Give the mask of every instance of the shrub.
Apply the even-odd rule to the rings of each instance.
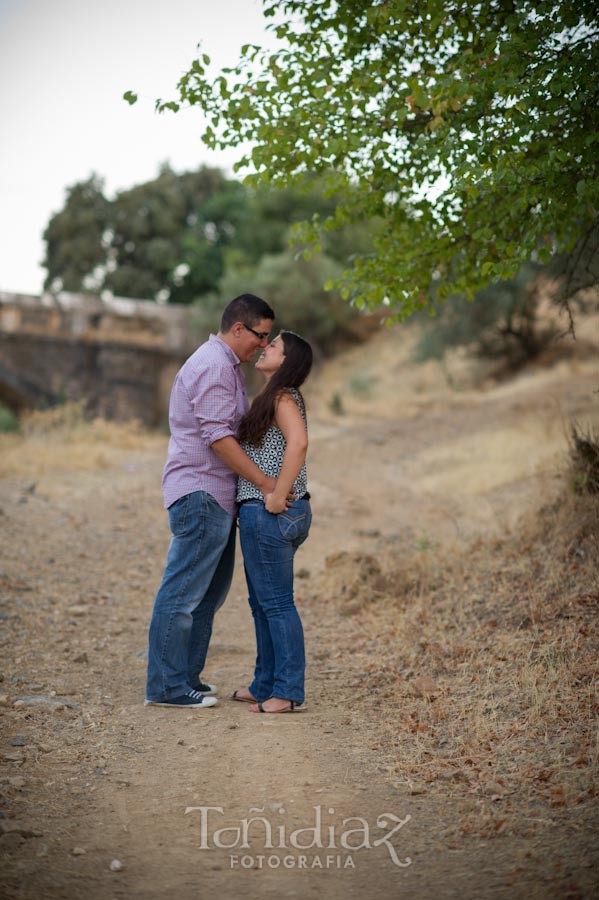
[[[18,431],[20,427],[18,418],[7,407],[0,403],[0,433],[5,433]]]
[[[586,429],[576,424],[572,424],[570,435],[570,454],[572,466],[572,481],[575,492],[579,494],[599,494],[599,431],[590,426]]]
[[[433,318],[428,318],[414,352],[414,359],[419,362],[431,359],[442,360],[448,350],[463,346],[478,357],[504,360],[513,368],[537,356],[556,336],[556,328],[552,325],[540,325],[538,316],[539,306],[544,294],[544,283],[540,266],[530,263],[523,267],[515,278],[493,284],[477,294],[473,303],[462,297],[451,297]]]

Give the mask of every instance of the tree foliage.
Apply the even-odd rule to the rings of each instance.
[[[527,262],[513,278],[491,284],[476,294],[474,303],[461,296],[450,297],[434,318],[427,317],[422,326],[422,333],[415,347],[414,358],[419,362],[431,359],[442,361],[449,350],[456,348],[465,348],[472,354],[482,358],[499,359],[513,369],[534,358],[557,337],[556,322],[545,322],[539,315],[541,304],[550,295],[551,284],[546,267]]]
[[[102,181],[95,176],[68,189],[64,208],[52,217],[46,229],[46,289],[100,293],[107,291],[119,296],[197,305],[197,326],[210,330],[218,322],[223,305],[236,295],[248,291],[264,296],[276,307],[279,326],[305,332],[323,352],[354,334],[350,324],[356,312],[343,303],[337,291],[325,292],[323,284],[337,279],[351,254],[370,249],[375,223],[357,223],[327,236],[321,252],[306,254],[289,250],[289,237],[294,224],[313,214],[330,215],[335,210],[333,201],[324,197],[321,180],[307,175],[299,186],[250,188],[216,170],[204,167],[194,172],[175,173],[165,165],[157,178],[118,193],[111,201],[104,196]]]
[[[201,53],[181,79],[177,101],[157,102],[157,108],[177,110],[181,104],[198,105],[208,117],[202,140],[211,148],[226,148],[248,140],[254,148],[239,164],[254,166],[253,183],[293,184],[307,172],[322,173],[328,193],[336,199],[334,213],[312,217],[301,230],[301,237],[319,243],[323,236],[349,221],[379,219],[384,222],[373,252],[356,257],[342,278],[345,294],[373,308],[386,298],[400,318],[431,301],[459,293],[470,297],[492,279],[511,278],[525,260],[547,261],[556,251],[569,251],[597,218],[599,207],[599,14],[597,0],[426,0],[416,3],[411,0],[264,0],[264,13],[281,44],[274,52],[246,44],[237,65],[213,77],[208,74],[209,57]],[[128,91],[124,98],[134,103],[137,95]]]
[[[118,193],[110,202],[102,194],[102,183],[97,177],[69,188],[64,208],[51,219],[44,234],[47,244],[45,264],[48,273],[45,282],[45,288],[59,287],[73,291],[110,291],[119,296],[155,299],[186,303],[193,301],[197,295],[215,288],[223,272],[223,251],[232,239],[238,221],[245,213],[245,189],[236,181],[226,179],[220,170],[204,167],[196,171],[176,174],[167,166],[163,166],[158,178]]]
[[[103,181],[94,174],[88,179],[74,185],[67,189],[67,196],[63,209],[52,217],[45,230],[43,236],[46,243],[46,253],[44,264],[48,273],[43,287],[48,288],[56,281],[67,291],[77,291],[81,289],[84,279],[105,260],[105,251],[102,245],[102,237],[107,226],[109,205],[103,193]]]

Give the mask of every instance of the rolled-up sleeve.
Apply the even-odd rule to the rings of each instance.
[[[233,367],[210,366],[210,369],[202,371],[186,386],[193,411],[198,422],[200,439],[208,448],[216,441],[228,436],[236,437],[236,382]]]

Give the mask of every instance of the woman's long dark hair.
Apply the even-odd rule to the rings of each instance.
[[[279,369],[274,373],[260,393],[256,397],[240,425],[239,440],[259,447],[266,432],[274,420],[277,397],[286,389],[292,388],[299,389],[309,375],[313,360],[313,353],[310,344],[300,336],[290,331],[281,331],[284,348],[284,359]]]

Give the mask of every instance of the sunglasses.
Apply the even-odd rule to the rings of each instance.
[[[270,334],[271,333],[259,332],[244,323],[241,323],[246,330],[250,332],[257,337],[261,341],[269,338]]]

